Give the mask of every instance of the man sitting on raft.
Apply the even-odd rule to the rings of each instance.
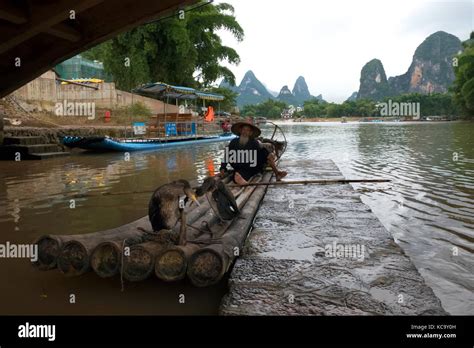
[[[261,130],[253,124],[245,122],[239,122],[232,125],[231,131],[239,137],[232,140],[226,148],[224,161],[221,164],[220,173],[223,177],[227,168],[227,164],[230,164],[234,170],[234,175],[233,179],[236,184],[241,185],[247,184],[251,177],[259,173],[263,172],[267,164],[271,167],[278,182],[287,175],[287,172],[278,170],[275,162],[276,158],[275,153],[258,141],[256,138],[261,134]]]

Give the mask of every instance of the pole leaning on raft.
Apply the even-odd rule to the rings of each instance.
[[[285,181],[265,182],[242,184],[244,185],[231,184],[227,186],[232,187],[259,186],[272,186],[295,185],[320,184],[320,185],[339,184],[362,183],[376,183],[391,182],[391,179],[317,179],[313,180],[305,180]]]

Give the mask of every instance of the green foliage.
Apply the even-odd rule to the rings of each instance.
[[[346,101],[341,104],[331,103],[327,103],[320,101],[317,99],[313,99],[304,103],[304,110],[301,114],[307,117],[319,117],[323,118],[332,117],[355,116],[372,116],[376,111],[375,102],[367,99],[360,99],[353,101]]]
[[[311,100],[304,102],[304,110],[301,114],[307,117],[321,117],[324,113],[325,115],[325,104],[320,101],[316,99],[311,99]]]
[[[232,108],[236,106],[236,99],[239,94],[227,88],[223,87],[213,87],[205,90],[207,92],[222,95],[224,96],[224,100],[219,102],[215,101],[206,101],[206,105],[213,106],[216,111],[220,109],[222,111],[226,111],[231,112]]]
[[[455,76],[455,80],[452,87],[452,90],[454,94],[454,100],[461,109],[464,115],[470,117],[474,117],[474,42],[472,39],[474,32],[471,32],[471,39],[464,43],[465,50],[457,56],[458,62],[458,67],[454,66]]]
[[[225,3],[220,3],[200,7],[186,13],[185,20],[175,17],[144,25],[127,32],[84,53],[86,58],[104,61],[104,70],[114,76],[118,89],[130,90],[141,84],[160,81],[172,84],[194,87],[209,87],[213,82],[222,77],[235,84],[235,77],[229,69],[221,64],[225,61],[234,64],[240,63],[240,57],[233,48],[222,45],[222,41],[216,32],[220,30],[227,30],[240,42],[245,34],[235,18],[233,6]],[[126,58],[130,58],[130,67],[125,66]]]
[[[148,117],[152,115],[152,112],[146,105],[141,102],[136,102],[131,105],[127,106],[124,108],[124,112],[128,115],[137,116],[146,116]]]
[[[268,99],[268,100],[262,103],[258,104],[249,104],[244,106],[241,111],[241,116],[259,116],[263,117],[276,119],[281,117],[281,112],[289,106],[285,103],[277,100]]]
[[[304,102],[304,111],[295,116],[330,118],[339,117],[361,117],[380,116],[376,106],[376,102],[366,99],[360,99],[353,101],[346,101],[341,104],[331,103],[323,103],[315,99]],[[382,102],[390,101],[400,103],[420,103],[420,110],[421,116],[439,115],[442,116],[448,115],[455,116],[459,114],[459,109],[455,103],[451,94],[435,94],[427,95],[414,93],[391,97],[385,97]]]
[[[436,93],[428,95],[424,94],[413,93],[411,94],[406,94],[398,96],[385,98],[383,102],[388,102],[389,99],[393,102],[404,103],[420,103],[420,115],[423,116],[447,116],[445,115],[454,116],[459,115],[460,110],[454,102],[453,95],[451,94],[444,94]]]

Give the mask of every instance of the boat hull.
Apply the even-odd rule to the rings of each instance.
[[[66,146],[72,148],[79,148],[87,150],[104,152],[115,151],[136,151],[155,150],[174,147],[190,145],[194,145],[217,142],[229,141],[235,138],[236,136],[232,134],[221,134],[223,135],[209,137],[191,138],[167,140],[163,139],[116,139],[108,137],[88,137],[66,136],[62,139],[62,143]]]

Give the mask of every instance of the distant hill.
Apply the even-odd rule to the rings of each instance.
[[[290,91],[287,85],[283,86],[277,98],[278,100],[283,101],[291,105],[303,105],[305,101],[315,98],[319,100],[324,101],[321,94],[317,96],[312,96],[310,93],[304,77],[300,75],[295,82],[294,86],[292,91]]]
[[[239,86],[231,86],[227,81],[223,80],[220,85],[220,87],[228,88],[239,94],[238,95],[236,100],[238,108],[250,104],[257,104],[265,101],[269,99],[274,99],[285,102],[290,105],[303,105],[304,101],[314,98],[323,101],[322,95],[314,96],[311,95],[305,80],[303,76],[300,76],[296,79],[292,92],[287,85],[283,86],[279,93],[270,92],[261,81],[259,81],[253,72],[250,69],[244,76]]]
[[[286,85],[281,88],[280,92],[277,97],[277,100],[284,102],[290,105],[294,105],[297,103],[296,100],[295,96],[293,94],[289,89],[287,85]]]
[[[295,82],[292,92],[294,96],[294,98],[297,104],[301,104],[301,105],[306,101],[312,98],[307,85],[304,77],[303,76],[299,76]]]
[[[241,107],[248,104],[257,104],[265,101],[269,99],[274,99],[274,97],[270,94],[262,83],[258,80],[253,72],[250,69],[244,76],[239,86],[237,87],[231,86],[224,80],[219,86],[229,88],[238,93],[236,101],[237,102],[237,106]]]
[[[425,39],[418,47],[415,52],[410,66],[405,74],[393,77],[386,78],[384,69],[381,61],[377,59],[373,59],[362,67],[360,82],[360,86],[357,97],[359,99],[367,98],[374,100],[379,100],[385,97],[398,95],[408,93],[419,93],[423,94],[434,93],[446,93],[454,80],[454,73],[452,65],[452,59],[462,48],[461,41],[455,36],[442,31],[438,31]]]
[[[385,72],[382,62],[378,59],[373,59],[364,65],[361,71],[360,84],[359,90],[357,94],[359,99],[365,99],[380,100],[389,95],[390,95],[390,91]]]
[[[352,93],[350,97],[345,100],[347,101],[353,101],[357,100],[358,92],[356,91]]]

